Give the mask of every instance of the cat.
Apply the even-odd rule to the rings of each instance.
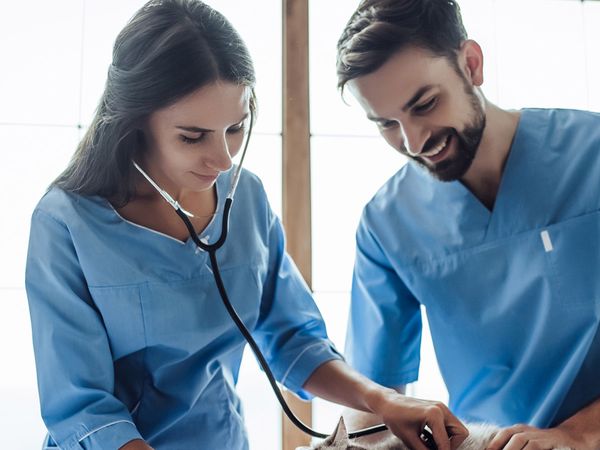
[[[343,418],[342,416],[333,434],[321,442],[311,447],[299,447],[295,450],[410,450],[400,439],[388,432],[386,434],[381,441],[375,444],[364,444],[354,439],[349,439]],[[469,430],[469,435],[465,441],[459,446],[457,450],[485,450],[500,429],[499,427],[489,424],[465,424]],[[554,450],[570,450],[566,448],[558,448]]]

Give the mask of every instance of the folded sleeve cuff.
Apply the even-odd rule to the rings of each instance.
[[[124,420],[120,420],[102,426],[89,432],[78,440],[79,446],[73,448],[89,450],[118,449],[134,439],[143,439],[141,436],[134,423]]]
[[[372,370],[369,368],[355,366],[355,369],[364,375],[377,383],[387,387],[394,388],[407,385],[418,380],[419,369],[418,368],[403,370],[396,372],[388,371],[384,372]]]
[[[330,341],[321,341],[308,346],[295,358],[280,381],[290,390],[294,392],[302,399],[309,400],[314,397],[302,388],[305,383],[310,376],[318,367],[327,362],[333,360],[342,360],[344,359]]]

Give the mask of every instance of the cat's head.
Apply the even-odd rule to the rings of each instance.
[[[321,442],[312,447],[297,447],[297,450],[368,450],[367,448],[354,443],[349,439],[346,427],[342,416],[340,419],[332,435],[331,435]]]

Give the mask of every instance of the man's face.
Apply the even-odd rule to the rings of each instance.
[[[435,177],[442,181],[459,180],[468,170],[475,156],[485,128],[485,114],[481,99],[477,94],[469,75],[463,73],[448,58],[436,56],[425,50],[415,47],[408,47],[397,52],[377,71],[347,82],[348,88],[365,110],[368,118],[377,124],[382,135],[391,146],[424,167]]]

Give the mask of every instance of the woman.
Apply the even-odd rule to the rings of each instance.
[[[183,222],[151,183],[155,183],[190,213],[190,219],[202,240],[210,241],[220,230],[224,199],[233,175],[231,158],[239,152],[255,108],[253,67],[245,45],[226,19],[207,5],[193,0],[150,0],[117,36],[106,87],[93,121],[72,160],[40,202],[33,214],[26,280],[32,323],[42,414],[49,431],[46,448],[79,449],[245,449],[248,444],[235,385],[245,342],[221,304],[206,253],[197,249]],[[218,254],[222,276],[233,304],[263,350],[280,382],[300,395],[315,395],[381,416],[391,429],[419,449],[424,447],[417,437],[426,422],[432,430],[440,449],[449,450],[447,430],[461,438],[465,429],[443,406],[410,399],[373,383],[348,368],[326,337],[325,326],[307,288],[284,249],[283,228],[269,207],[260,181],[248,172],[242,172],[231,214],[229,238]]]

